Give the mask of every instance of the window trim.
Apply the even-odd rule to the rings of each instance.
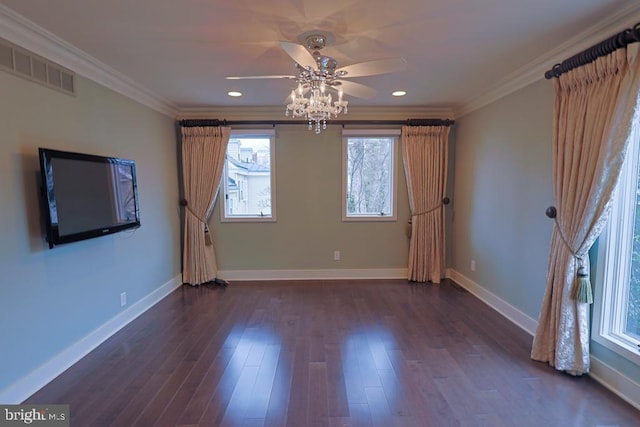
[[[271,199],[271,215],[260,217],[262,216],[252,214],[227,216],[226,212],[227,176],[227,169],[226,150],[225,155],[223,174],[219,190],[220,194],[220,221],[225,223],[258,222],[277,222],[276,211],[276,165],[275,146],[276,142],[275,135],[275,129],[232,129],[230,139],[246,136],[262,136],[270,138],[270,177]]]
[[[624,333],[628,301],[628,287],[630,276],[630,260],[632,253],[633,236],[629,236],[629,229],[633,230],[636,211],[636,195],[640,162],[640,130],[637,125],[630,136],[631,140],[625,162],[622,169],[619,183],[615,193],[608,222],[598,240],[598,246],[594,300],[592,336],[593,340],[636,364],[640,365],[640,340],[635,339]],[[624,215],[633,208],[634,214]]]
[[[343,129],[342,134],[342,172],[341,192],[342,200],[342,222],[386,222],[397,221],[397,204],[398,170],[398,161],[401,129]],[[347,215],[347,150],[349,137],[377,137],[392,137],[393,141],[391,167],[392,165],[391,201],[392,211],[391,215],[365,215],[367,214],[351,215]]]

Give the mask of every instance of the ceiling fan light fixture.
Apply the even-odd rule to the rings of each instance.
[[[337,61],[331,57],[323,56],[319,51],[326,45],[327,37],[323,34],[308,34],[305,38],[305,46],[314,53],[310,54],[316,64],[315,68],[295,63],[299,73],[296,79],[298,85],[297,90],[292,90],[290,101],[286,106],[285,116],[302,117],[308,121],[308,130],[314,130],[317,135],[327,127],[327,120],[347,113],[348,101],[343,99],[343,92],[341,88],[341,82],[337,80],[347,73],[337,72]],[[334,101],[329,89],[338,90],[338,99]]]
[[[290,100],[286,102],[285,116],[302,117],[308,121],[310,130],[320,133],[327,125],[327,120],[331,119],[347,112],[348,101],[344,99],[343,92],[359,98],[369,99],[376,95],[376,91],[368,86],[350,81],[354,77],[362,77],[402,71],[406,69],[408,63],[402,58],[395,58],[383,59],[362,62],[343,67],[338,67],[338,62],[332,57],[323,55],[320,51],[328,44],[335,40],[333,34],[321,31],[314,30],[298,35],[298,43],[286,41],[281,41],[280,46],[289,57],[294,60],[297,75],[274,75],[230,76],[225,78],[234,80],[245,79],[284,79],[295,80],[298,88],[291,91]],[[330,91],[338,91],[337,100],[331,95]]]
[[[347,114],[348,101],[344,100],[342,90],[338,90],[338,99],[334,102],[331,94],[326,91],[327,86],[334,87],[322,76],[317,76],[315,72],[310,74],[317,78],[298,79],[298,90],[292,90],[290,100],[292,101],[286,105],[285,116],[302,117],[308,121],[308,130],[314,130],[317,135],[327,127],[327,120],[337,117],[340,114]]]

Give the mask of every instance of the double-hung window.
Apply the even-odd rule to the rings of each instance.
[[[274,130],[239,130],[232,130],[227,149],[222,180],[220,188],[221,194],[221,221],[226,222],[257,221],[276,221],[275,200],[275,155]]]
[[[395,221],[397,217],[396,208],[396,191],[398,139],[400,135],[400,129],[379,129],[375,130],[343,130],[342,201],[342,209],[343,221]]]
[[[603,345],[631,360],[640,364],[640,173],[640,132],[638,120],[636,120],[629,145],[628,152],[612,205],[611,214],[607,225],[599,240],[597,272],[594,313],[593,339]]]

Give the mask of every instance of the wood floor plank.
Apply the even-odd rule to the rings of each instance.
[[[351,404],[350,402],[349,406],[350,418],[351,426],[356,427],[368,427],[372,426],[372,421],[370,409],[368,403],[360,404]]]
[[[224,415],[238,383],[243,373],[243,369],[251,348],[251,342],[241,337],[237,342],[236,346],[229,362],[226,366],[224,371],[216,388],[199,420],[199,424],[218,426]]]
[[[266,419],[270,398],[273,392],[274,380],[276,376],[281,349],[280,345],[267,345],[264,351],[264,355],[259,366],[259,370],[257,376],[245,414],[245,418],[252,419]]]
[[[422,419],[437,423],[438,426],[457,426],[461,425],[456,417],[456,413],[438,387],[436,382],[437,378],[433,378],[425,361],[409,361],[411,372],[411,378],[415,381],[418,392],[417,396],[423,406],[422,411]],[[415,406],[412,413],[416,413]]]
[[[204,334],[197,338],[203,345],[195,345],[182,361],[171,373],[156,395],[146,406],[136,420],[134,425],[146,426],[153,425],[157,420],[161,420],[166,426],[176,422],[177,418],[202,379],[201,375],[216,354],[224,340],[225,332],[229,330],[223,327],[212,333],[205,329]]]
[[[269,403],[265,420],[265,426],[272,427],[286,426],[289,403],[289,397],[291,393],[293,370],[295,356],[293,351],[285,351],[281,349],[275,376],[271,393],[269,397]]]
[[[165,354],[167,350],[175,346],[180,339],[183,324],[178,318],[173,320],[160,315],[155,325],[145,320],[153,316],[143,315],[142,329],[135,334],[129,334],[129,330],[135,330],[130,325],[126,327],[122,337],[113,337],[107,341],[107,345],[93,351],[74,366],[70,372],[72,376],[76,370],[84,371],[84,378],[79,384],[62,386],[65,391],[64,396],[57,396],[61,401],[78,402],[74,407],[74,413],[80,417],[84,417],[101,412],[111,399],[116,400],[119,395],[107,395],[106,402],[100,391],[109,390],[116,386],[123,388],[127,388],[130,392],[137,389],[146,380],[137,375],[140,371],[140,366],[144,363],[145,371],[149,376],[164,359],[161,355]],[[165,340],[151,342],[144,337],[160,333],[163,327],[171,331],[165,335]],[[48,401],[46,394],[49,389],[45,388],[31,398],[43,401]],[[88,362],[91,369],[85,371],[83,362]],[[96,370],[95,366],[102,366],[101,370]],[[118,346],[111,346],[112,343],[118,343]],[[174,313],[169,308],[167,313]],[[60,378],[64,382],[65,375]]]
[[[324,427],[329,425],[328,414],[328,402],[327,371],[325,362],[309,362],[309,397],[307,409],[307,419],[305,425],[316,427]]]
[[[328,413],[329,417],[338,418],[343,418],[348,417],[349,411],[348,401],[345,383],[345,377],[343,373],[342,358],[340,352],[340,346],[336,344],[325,344],[325,355],[327,374],[327,385]]]
[[[257,366],[246,365],[242,369],[226,408],[224,415],[219,425],[222,427],[232,427],[242,424],[245,418],[246,410],[250,404],[259,369]]]
[[[180,386],[176,389],[175,394],[169,403],[159,401],[154,403],[156,405],[165,406],[161,409],[157,407],[155,426],[171,426],[177,423],[186,407],[191,403],[192,397],[202,395],[198,391],[202,384],[208,377],[213,360],[213,366],[221,365],[225,366],[231,356],[231,352],[225,350],[224,344],[230,331],[233,327],[233,323],[229,319],[233,319],[230,315],[213,334],[205,349],[197,356],[197,360],[190,372],[183,380]],[[153,408],[154,404],[149,404],[147,410]],[[165,388],[172,389],[169,383]],[[175,371],[172,375],[176,376]],[[174,381],[179,379],[178,376]]]
[[[181,411],[178,418],[178,424],[183,425],[193,425],[198,423],[215,393],[216,389],[222,378],[231,359],[235,353],[234,348],[229,347],[223,346],[202,375],[201,380],[189,399],[185,406]],[[177,407],[176,412],[180,411]]]
[[[412,414],[407,405],[407,393],[404,389],[393,368],[388,370],[380,370],[379,375],[381,380],[382,388],[386,398],[390,413],[395,417],[408,417]]]
[[[393,418],[390,411],[384,391],[382,387],[366,387],[365,391],[372,422],[372,426],[383,427],[393,426]]]
[[[358,356],[359,350],[353,342],[353,340],[347,340],[347,341],[342,350],[342,364],[347,400],[349,404],[367,404],[367,401],[365,391],[365,385],[359,363]]]
[[[296,340],[295,355],[289,400],[286,426],[291,427],[301,426],[306,424],[306,413],[309,401],[309,337],[298,337]]]
[[[179,344],[171,352],[166,354],[162,365],[158,368],[144,385],[120,412],[113,422],[114,424],[129,425],[134,425],[137,420],[142,417],[142,425],[152,424],[158,413],[162,411],[164,405],[172,399],[177,389],[182,383],[205,348],[211,334],[207,326],[211,320],[209,316],[198,316],[192,322],[188,322],[188,326]]]
[[[361,377],[364,387],[381,387],[381,384],[374,358],[368,343],[367,336],[363,333],[359,333],[351,336],[349,345],[351,345],[353,353],[356,353],[356,362],[361,373]]]
[[[525,426],[640,426],[640,412],[585,375],[576,379],[530,359],[531,337],[465,290],[447,280],[438,285],[409,283],[402,280],[318,280],[308,281],[237,282],[226,289],[208,286],[182,286],[28,399],[26,403],[71,404],[71,425],[84,426],[145,427],[260,426],[275,427],[334,426]]]

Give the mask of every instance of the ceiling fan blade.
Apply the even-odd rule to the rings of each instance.
[[[288,42],[283,41],[279,43],[283,49],[295,62],[302,66],[306,68],[316,69],[316,63],[315,59],[311,53],[303,46],[299,44]]]
[[[373,97],[377,94],[377,91],[374,89],[364,85],[350,81],[346,81],[340,80],[341,85],[332,89],[338,90],[341,88],[344,93],[350,95],[360,98],[365,99],[369,99]]]
[[[291,75],[258,75],[254,76],[229,76],[225,77],[225,79],[232,80],[237,80],[260,79],[296,79],[296,77]]]
[[[390,73],[406,70],[407,66],[407,61],[400,57],[401,58],[393,58],[363,62],[347,66],[336,70],[338,72],[346,72],[347,74],[343,76],[347,78],[367,76]]]

